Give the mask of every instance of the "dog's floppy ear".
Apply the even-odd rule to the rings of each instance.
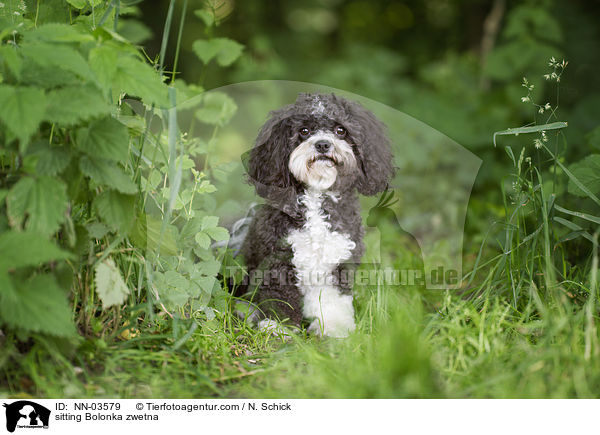
[[[265,198],[276,195],[282,190],[289,188],[293,182],[288,167],[289,156],[291,152],[288,142],[291,136],[290,125],[288,118],[283,110],[271,113],[271,118],[264,124],[259,133],[253,149],[242,159],[248,175],[248,181],[255,186],[257,194]]]
[[[390,142],[384,124],[376,118],[374,114],[367,110],[357,103],[351,103],[351,123],[356,137],[356,150],[360,172],[356,186],[360,194],[367,195],[374,195],[385,190],[393,177],[395,172]]]

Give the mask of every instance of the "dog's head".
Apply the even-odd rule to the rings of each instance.
[[[268,197],[275,191],[293,189],[297,192],[307,188],[323,191],[328,190],[342,192],[356,188],[361,194],[372,195],[385,190],[394,172],[391,150],[384,126],[374,115],[359,104],[331,94],[300,94],[296,102],[271,113],[270,118],[263,126],[250,153],[247,168],[250,182],[255,185],[259,196]]]

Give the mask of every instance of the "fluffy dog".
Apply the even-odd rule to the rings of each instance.
[[[260,327],[271,328],[275,325],[274,319],[285,320],[298,327],[304,319],[309,322],[308,331],[318,335],[344,337],[355,329],[352,289],[348,271],[359,262],[364,252],[362,224],[357,194],[374,195],[385,190],[394,173],[392,154],[385,127],[373,114],[358,103],[330,94],[300,94],[294,103],[273,112],[260,131],[247,162],[248,179],[266,203],[255,213],[240,251],[248,269],[250,285],[245,289],[253,292],[261,313]]]

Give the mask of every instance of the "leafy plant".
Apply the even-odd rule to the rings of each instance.
[[[93,318],[116,316],[112,329],[116,333],[129,314],[120,319],[121,308],[146,303],[145,316],[137,316],[138,323],[154,318],[156,307],[176,318],[200,314],[214,318],[214,308],[224,309],[224,294],[216,278],[221,263],[210,248],[212,241],[226,240],[229,235],[207,208],[203,197],[213,192],[205,143],[178,130],[177,111],[195,110],[198,121],[221,126],[236,109],[233,101],[201,96],[202,87],[175,80],[176,72],[164,73],[164,51],[156,62],[150,62],[135,45],[120,34],[119,18],[137,13],[136,7],[120,1],[90,1],[70,0],[33,8],[29,2],[5,2],[0,10],[0,143],[0,329],[25,341],[33,332],[40,341],[45,335],[76,339],[78,330],[85,335],[109,332]],[[213,38],[205,48],[195,43],[195,51],[204,59],[215,57],[219,65],[229,65],[241,54],[241,46],[232,40]],[[208,19],[214,11],[206,10],[198,12],[208,29],[214,29],[219,20]],[[170,74],[171,84],[164,83]]]

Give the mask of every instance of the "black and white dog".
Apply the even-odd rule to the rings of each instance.
[[[374,115],[359,104],[332,94],[300,94],[296,102],[273,112],[260,131],[247,163],[249,180],[266,202],[254,216],[240,251],[245,260],[252,286],[246,289],[255,293],[254,301],[261,310],[259,327],[270,329],[277,325],[274,319],[285,320],[298,327],[304,319],[311,323],[307,331],[319,335],[343,337],[355,329],[352,288],[345,271],[359,263],[364,251],[363,230],[357,194],[374,195],[385,190],[394,173],[392,153],[385,127]]]

